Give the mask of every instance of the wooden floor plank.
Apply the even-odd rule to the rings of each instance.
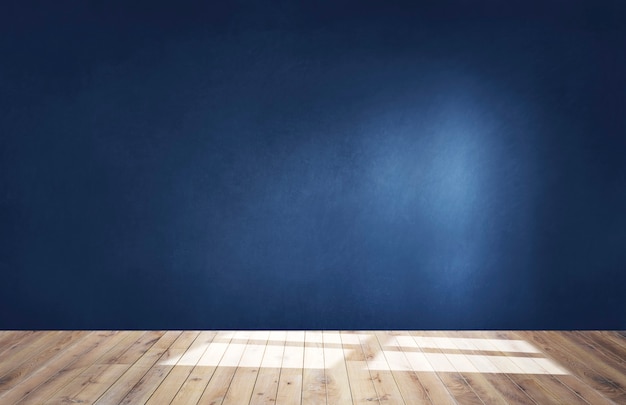
[[[25,331],[9,330],[0,331],[0,358],[2,358],[4,351],[15,344],[20,344],[20,342],[24,342],[27,336],[35,334],[35,331]]]
[[[194,368],[213,340],[217,333],[212,331],[200,332],[196,331],[194,340],[187,351],[177,359],[175,358],[165,363],[174,366],[170,373],[168,374],[145,404],[150,405],[167,404],[171,402]]]
[[[569,342],[569,346],[578,348],[585,354],[585,358],[589,359],[595,364],[602,364],[601,368],[602,374],[610,377],[614,377],[611,382],[623,391],[626,390],[626,357],[619,356],[617,359],[612,354],[613,350],[618,351],[615,347],[614,349],[607,343],[601,345],[591,339],[591,336],[585,338],[582,334],[569,331],[565,331],[558,334],[562,342]],[[611,372],[607,372],[609,368]],[[626,355],[626,350],[623,354]]]
[[[82,359],[90,355],[90,352],[106,341],[108,337],[114,336],[115,332],[92,332],[85,335],[81,338],[76,340],[73,344],[42,365],[42,366],[0,397],[0,403],[7,403],[16,404],[21,402],[28,403],[34,403],[33,397],[40,397],[45,393],[53,394],[59,387],[64,385],[74,377],[84,370],[80,368],[74,367],[74,363],[83,361]]]
[[[620,394],[611,399],[626,403],[626,374],[619,370],[616,370],[616,366],[621,367],[614,360],[605,356],[601,351],[597,351],[581,340],[565,333],[547,332],[552,344],[565,350],[571,355],[575,355],[577,359],[585,364],[602,377],[604,381],[616,387]]]
[[[179,334],[175,341],[162,354],[157,361],[132,388],[126,396],[120,401],[120,405],[145,404],[165,378],[166,378],[175,366],[170,364],[182,358],[196,338],[197,334],[184,332]]]
[[[95,403],[100,405],[118,403],[124,398],[157,362],[161,357],[166,352],[182,332],[170,331],[164,334],[124,372],[124,374],[116,381],[110,387]]]
[[[122,341],[113,347],[102,356],[96,360],[95,364],[109,364],[107,365],[121,363],[120,358],[126,354],[131,348],[135,347],[136,343],[141,341],[147,336],[152,336],[144,331],[124,331],[122,333],[124,337]]]
[[[286,331],[271,331],[268,336],[268,340],[255,386],[250,401],[250,405],[265,405],[274,404],[276,401],[278,386],[285,347]]]
[[[483,403],[463,377],[457,370],[444,351],[442,351],[434,336],[430,336],[428,332],[412,332],[411,334],[417,345],[424,354],[426,358],[438,375],[441,380],[446,386],[448,390],[455,398],[458,403],[482,405]],[[424,351],[424,348],[432,348],[432,351]]]
[[[337,331],[323,331],[323,344],[325,367],[326,401],[328,405],[339,405],[353,403],[352,398],[346,364],[346,360],[343,350],[340,333]]]
[[[111,364],[102,363],[100,359],[116,357],[120,349],[127,349],[135,341],[133,334],[120,332],[116,336],[117,339],[107,339],[107,345],[101,345],[107,348],[106,352],[99,358],[94,360],[93,364],[88,366],[83,362],[83,366],[86,367],[85,371],[79,374],[66,385],[58,389],[56,393],[52,394],[45,403],[54,405],[64,402],[72,403],[77,395],[84,390],[86,386],[95,381],[101,374],[105,372],[106,368],[111,367]],[[77,362],[76,366],[81,366]]]
[[[125,364],[132,365],[140,358],[162,338],[166,331],[147,331],[142,334],[133,344],[118,357],[106,360],[104,361],[109,364]]]
[[[538,385],[556,400],[572,404],[577,404],[584,405],[588,402],[571,390],[552,374],[550,373],[560,371],[566,372],[566,370],[562,369],[555,363],[546,358],[526,357],[521,357],[518,355],[509,356],[515,365],[527,374],[532,374],[532,385]],[[528,342],[517,340],[517,335],[504,331],[495,332],[495,338],[507,340],[511,342],[511,350],[516,350],[516,346],[522,346],[527,347]],[[520,383],[521,388],[526,387]]]
[[[626,334],[618,331],[243,331],[0,331],[0,371],[0,404],[69,404],[73,403],[124,404],[358,404],[472,404],[532,404],[556,403],[605,405],[626,403],[625,374]]]
[[[455,353],[448,355],[449,360],[453,360],[455,367],[459,373],[482,401],[486,404],[507,404],[506,400],[498,390],[496,386],[486,378],[477,360],[478,356],[464,354],[462,350],[468,350],[467,345],[462,345],[463,341],[457,338],[453,339],[447,336],[450,333],[442,332],[437,335],[440,343],[440,348],[445,347],[458,350],[461,353]]]
[[[31,331],[14,331],[15,333],[9,336],[9,337],[0,348],[0,358],[7,362],[13,363],[11,356],[18,352],[23,351],[25,347],[30,347],[32,343],[45,338],[42,333]],[[55,331],[51,331],[50,333],[55,333]]]
[[[97,371],[85,381],[81,384],[82,388],[72,396],[63,389],[60,394],[67,397],[65,402],[72,403],[93,403],[133,364],[121,363],[115,362],[123,357],[129,359],[128,353],[133,352],[137,359],[150,348],[140,344],[150,341],[154,342],[154,332],[132,331],[123,333],[128,337],[123,343],[117,345],[94,363],[83,375],[95,367]],[[159,335],[164,334],[161,331]],[[137,350],[141,347],[141,351]]]
[[[191,405],[197,403],[222,359],[232,339],[233,332],[217,332],[213,340],[206,349],[172,400],[171,404]]]
[[[233,332],[233,336],[217,368],[213,374],[197,404],[206,404],[217,405],[222,404],[224,400],[237,369],[247,347],[247,343],[251,333],[250,331],[243,331],[239,332]]]
[[[298,405],[302,403],[302,386],[304,355],[304,347],[305,331],[288,331],[287,333],[278,387],[276,402],[277,405]]]
[[[365,404],[380,403],[373,381],[369,372],[364,354],[362,350],[358,333],[351,331],[341,331],[340,334],[350,387],[353,404]]]
[[[380,331],[375,333],[380,348],[389,366],[392,375],[400,392],[404,402],[408,404],[432,404],[418,376],[413,371],[404,353],[397,343],[395,336],[390,331]]]
[[[449,391],[439,377],[408,331],[403,332],[391,332],[394,339],[394,343],[404,354],[407,361],[417,378],[424,388],[425,392],[430,400],[434,404],[455,404],[457,403],[454,397]]]
[[[496,389],[508,404],[536,404],[537,402],[530,397],[526,391],[520,387],[508,373],[509,369],[505,367],[498,367],[496,359],[493,357],[494,351],[486,351],[486,349],[493,349],[492,345],[486,340],[485,336],[479,333],[470,331],[455,332],[454,344],[458,349],[462,349],[471,352],[467,357],[482,374]],[[546,394],[542,394],[547,398]]]
[[[557,343],[553,342],[547,334],[543,332],[536,332],[518,331],[516,334],[525,338],[536,345],[547,355],[580,379],[603,396],[617,403],[626,403],[626,397],[622,391],[612,384],[610,379],[588,366],[586,362],[581,361],[575,353],[570,352]]]
[[[536,363],[535,359],[527,354],[524,349],[531,349],[532,354],[537,350],[524,341],[508,336],[503,336],[498,332],[483,332],[479,335],[483,338],[484,349],[489,350],[489,360],[504,373],[532,399],[538,404],[549,403],[557,403],[562,400],[566,403],[579,404],[581,399],[565,387],[561,383],[541,374],[545,370]],[[559,392],[564,396],[560,399]]]
[[[404,400],[396,382],[386,358],[382,352],[382,349],[374,332],[370,331],[359,334],[361,346],[365,357],[366,363],[376,390],[379,401],[383,404],[405,404]]]
[[[27,338],[22,342],[17,341],[12,344],[1,357],[3,361],[0,364],[0,389],[4,388],[6,384],[10,384],[14,377],[8,376],[13,370],[19,368],[22,364],[26,362],[31,358],[36,357],[39,352],[44,350],[49,347],[55,345],[56,341],[64,336],[64,333],[60,331],[54,331],[46,334],[34,334]]]
[[[249,337],[249,341],[254,342],[253,344],[248,344],[242,356],[234,376],[231,382],[223,403],[226,405],[231,405],[246,404],[251,402],[251,398],[265,352],[269,335],[269,331],[253,331]]]
[[[597,331],[588,331],[584,332],[580,331],[571,331],[570,333],[576,334],[579,338],[584,339],[596,350],[600,351],[603,355],[611,358],[622,366],[626,366],[626,347],[621,346],[618,342],[612,339],[610,335]]]
[[[44,364],[74,342],[87,334],[87,332],[79,331],[63,332],[45,334],[51,338],[40,341],[38,345],[24,345],[25,350],[32,350],[33,355],[24,357],[23,362],[12,359],[8,359],[1,364],[8,366],[3,368],[9,371],[0,376],[0,390],[8,387],[12,385],[16,382],[24,379],[37,370]]]
[[[326,390],[325,367],[323,344],[323,336],[321,331],[305,331],[303,375],[302,400],[302,404],[320,404],[318,405],[326,404]]]

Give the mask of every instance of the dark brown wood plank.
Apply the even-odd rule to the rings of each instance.
[[[614,361],[592,347],[582,340],[575,336],[564,332],[559,332],[549,331],[544,333],[549,336],[553,345],[560,347],[586,364],[602,376],[608,382],[616,387],[620,391],[625,394],[624,398],[626,398],[626,374],[615,367],[621,368],[619,364]]]
[[[578,358],[576,354],[569,352],[559,345],[555,343],[547,333],[535,331],[518,331],[516,334],[526,339],[534,344],[538,347],[548,356],[570,371],[574,375],[605,397],[617,403],[626,403],[626,397],[622,391],[609,382],[611,381],[603,376]]]
[[[592,332],[569,331],[560,333],[567,338],[574,341],[574,343],[589,352],[600,360],[605,364],[617,370],[621,375],[626,376],[626,348],[622,349],[622,347],[609,340],[605,339],[599,334]]]

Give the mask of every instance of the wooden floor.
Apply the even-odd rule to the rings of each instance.
[[[352,404],[551,404],[626,404],[626,332],[606,331],[565,332],[537,331],[345,331],[0,331],[0,404]]]

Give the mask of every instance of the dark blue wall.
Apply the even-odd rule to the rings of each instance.
[[[212,5],[111,2],[20,2],[0,8],[0,328],[626,328],[626,3],[619,1],[409,2],[277,2],[254,6],[235,3]]]

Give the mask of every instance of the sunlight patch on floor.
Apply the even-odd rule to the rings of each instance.
[[[367,360],[351,360],[355,351],[361,351],[361,342],[376,341],[377,337],[372,333],[359,333],[341,334],[334,332],[307,334],[306,344],[317,344],[317,347],[306,346],[307,361],[303,363],[304,334],[285,334],[284,340],[268,339],[267,331],[219,332],[213,342],[189,350],[182,355],[167,358],[158,364],[169,366],[201,366],[220,367],[333,369],[342,366],[346,361],[372,371],[382,371],[492,373],[567,375],[567,371],[550,359],[536,356],[542,352],[524,340],[464,338],[454,338],[396,334],[374,346],[380,348]],[[228,353],[243,353],[245,350],[249,356],[229,356]],[[259,340],[267,342],[262,345]]]

